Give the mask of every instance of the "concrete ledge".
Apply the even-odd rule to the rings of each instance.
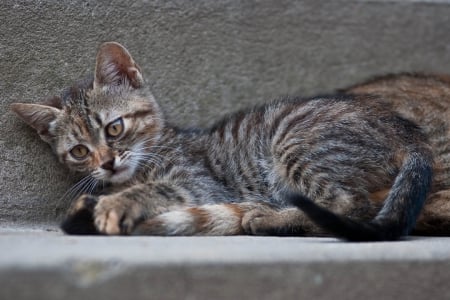
[[[30,299],[41,300],[65,299],[69,300],[90,299],[153,299],[157,300],[168,299],[260,299],[264,300],[283,299],[312,299],[316,300],[329,299],[367,300],[432,299],[448,299],[449,295],[447,284],[450,277],[446,272],[450,264],[437,262],[426,264],[418,262],[414,263],[397,262],[393,263],[352,263],[346,264],[331,262],[327,263],[293,264],[233,265],[168,266],[164,267],[157,266],[129,268],[111,278],[99,280],[94,283],[86,283],[84,279],[79,278],[79,273],[69,274],[57,270],[21,271],[9,271],[7,275],[3,273],[0,278],[6,286],[0,293],[4,299]],[[88,274],[103,270],[101,265],[87,264],[78,267]]]
[[[46,230],[2,230],[0,234],[0,263],[1,299],[132,299],[388,299],[448,299],[450,292],[448,285],[450,278],[450,238],[427,238],[415,237],[404,241],[384,243],[344,243],[331,238],[290,238],[238,236],[238,237],[85,237],[64,236],[50,227]]]

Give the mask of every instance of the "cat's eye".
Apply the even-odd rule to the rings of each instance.
[[[110,123],[106,126],[106,133],[107,137],[111,138],[115,138],[119,136],[123,132],[124,128],[123,119],[121,118],[119,118],[114,121]]]
[[[82,145],[77,145],[70,150],[70,153],[74,158],[79,160],[82,159],[86,158],[89,153],[89,149],[86,146]]]

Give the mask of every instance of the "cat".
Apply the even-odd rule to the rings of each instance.
[[[182,129],[168,123],[155,97],[143,93],[143,78],[140,68],[122,45],[109,41],[101,45],[98,51],[93,79],[71,87],[60,97],[55,97],[43,104],[13,103],[10,108],[37,132],[44,141],[50,144],[60,161],[69,168],[87,175],[85,181],[106,182],[110,185],[96,194],[84,194],[71,205],[62,228],[68,234],[200,235],[229,235],[244,234],[267,235],[331,235],[351,241],[395,240],[411,233],[431,188],[433,169],[433,153],[427,137],[417,125],[386,106],[382,96],[351,89],[336,95],[310,98],[286,98],[229,115],[209,128]]]

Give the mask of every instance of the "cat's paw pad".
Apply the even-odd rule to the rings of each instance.
[[[242,226],[245,232],[245,233],[253,235],[271,235],[274,223],[276,219],[276,212],[258,209],[254,209],[244,214],[242,221]]]
[[[104,196],[100,197],[99,201],[94,210],[94,215],[95,225],[99,232],[110,235],[129,234],[133,229],[136,224],[142,220],[143,211],[142,207],[138,202],[114,196]]]

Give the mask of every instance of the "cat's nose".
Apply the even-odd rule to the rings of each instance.
[[[114,158],[102,164],[101,167],[106,170],[113,171],[114,171]]]

